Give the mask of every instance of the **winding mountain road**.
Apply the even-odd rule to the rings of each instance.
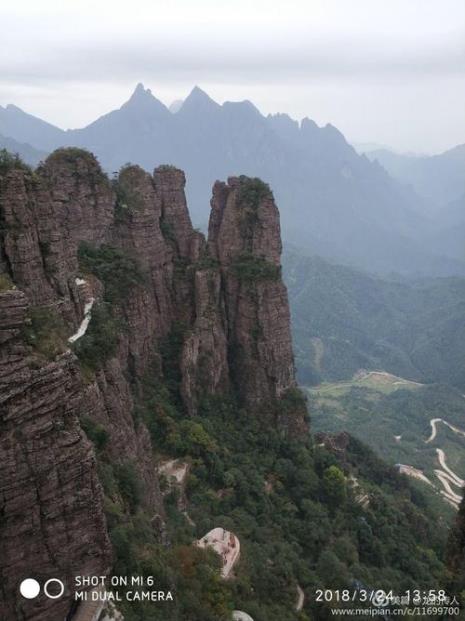
[[[456,475],[447,465],[445,459],[445,454],[443,450],[438,447],[436,450],[438,457],[439,462],[443,470],[449,475],[448,477],[452,483],[459,487],[465,487],[465,481]]]
[[[444,496],[448,498],[454,503],[459,504],[461,500],[461,496],[454,492],[450,486],[450,482],[455,483],[442,471],[437,469],[434,471],[443,486],[445,491],[442,492]]]
[[[436,451],[439,463],[442,469],[435,469],[435,474],[444,488],[441,492],[445,499],[458,508],[462,499],[462,494],[457,493],[452,489],[451,485],[456,487],[462,492],[465,485],[465,481],[461,478],[447,465],[445,452],[440,448],[436,448]],[[451,429],[455,433],[465,437],[465,431],[458,428],[441,418],[435,418],[430,420],[431,434],[425,442],[427,444],[435,440],[437,433],[437,426],[440,422]]]
[[[446,455],[443,449],[436,448],[437,457],[441,469],[435,469],[434,473],[441,484],[443,488],[440,492],[444,499],[455,508],[458,509],[463,497],[463,490],[465,487],[465,481],[454,472],[446,463]],[[465,436],[465,432],[442,418],[434,418],[430,420],[431,432],[430,436],[425,440],[425,444],[429,444],[436,439],[438,430],[438,423],[442,423],[458,435]],[[407,465],[397,463],[398,471],[433,485],[422,471]],[[452,488],[458,488],[459,493]]]
[[[452,430],[456,433],[465,437],[465,432],[454,426],[449,423],[443,419],[439,418],[435,418],[430,420],[430,424],[432,429],[432,432],[429,438],[424,443],[429,443],[433,441],[436,437],[437,433],[437,423],[441,422]]]

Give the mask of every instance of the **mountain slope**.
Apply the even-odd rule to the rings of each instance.
[[[50,151],[64,143],[66,133],[62,130],[38,118],[23,111],[15,105],[10,104],[3,108],[0,105],[0,134],[6,137],[11,138],[21,143],[26,143],[42,151]]]
[[[398,154],[383,149],[367,152],[367,157],[372,160],[376,159],[394,178],[406,184],[410,184],[420,196],[431,201],[436,208],[440,207],[461,197],[465,191],[465,145],[459,145],[440,154],[432,156],[414,156]]]
[[[8,138],[0,135],[0,149],[5,149],[11,153],[19,155],[22,160],[29,165],[35,167],[43,160],[46,158],[47,154],[45,151],[41,151],[25,143],[20,143],[11,138]]]
[[[300,379],[304,384],[349,379],[360,369],[380,369],[408,379],[424,382],[443,382],[465,388],[463,360],[465,349],[465,332],[463,318],[465,314],[465,278],[447,278],[412,280],[393,280],[383,279],[346,267],[335,265],[316,257],[303,257],[296,252],[285,254],[284,273],[289,292],[292,311],[293,333]]]
[[[379,164],[357,154],[337,129],[330,125],[321,128],[307,118],[300,124],[285,115],[264,116],[248,101],[218,104],[196,86],[174,114],[142,86],[138,85],[133,95],[121,108],[103,116],[84,128],[63,132],[9,106],[0,115],[0,132],[17,140],[27,141],[37,148],[46,149],[63,144],[88,148],[95,153],[107,171],[114,172],[130,160],[148,170],[167,161],[185,170],[188,178],[187,192],[195,224],[206,226],[211,186],[215,180],[233,174],[259,176],[272,184],[281,207],[283,236],[315,253],[374,270],[445,274],[462,272],[465,268],[456,258],[447,258],[447,247],[440,246],[433,252],[423,242],[431,230],[423,200],[410,188],[393,180]]]
[[[139,83],[130,99],[117,110],[111,112],[101,117],[83,129],[69,130],[66,134],[66,144],[70,146],[79,146],[87,148],[96,154],[106,169],[111,172],[117,171],[125,164],[129,162],[142,165],[145,169],[152,170],[157,165],[167,162],[175,162],[169,153],[172,149],[171,140],[171,128],[173,116],[165,106]],[[160,149],[167,157],[154,159],[152,154]]]
[[[427,238],[427,243],[432,250],[437,252],[446,247],[448,256],[461,261],[465,261],[465,193],[458,198],[445,205],[438,211],[434,220],[434,229]]]

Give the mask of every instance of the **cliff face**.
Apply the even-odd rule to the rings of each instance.
[[[259,180],[242,177],[228,179],[228,185],[216,182],[213,193],[208,243],[212,254],[218,261],[223,284],[228,336],[228,356],[231,380],[242,400],[247,407],[273,413],[275,403],[284,399],[288,402],[286,420],[282,421],[286,428],[303,431],[302,404],[294,403],[291,394],[296,385],[290,328],[290,318],[287,292],[282,280],[280,261],[282,251],[278,210],[269,187]]]
[[[259,181],[242,178],[215,185],[208,242],[192,228],[184,196],[185,174],[171,167],[158,168],[153,177],[137,167],[125,167],[114,182],[109,182],[90,153],[71,149],[56,151],[34,174],[17,166],[0,174],[0,362],[1,402],[0,455],[0,570],[1,584],[0,619],[61,620],[69,608],[71,598],[24,600],[18,594],[18,584],[26,577],[60,577],[71,587],[73,575],[108,573],[112,558],[103,509],[103,495],[97,474],[94,450],[81,427],[86,421],[104,428],[107,438],[103,451],[116,463],[131,464],[143,485],[143,503],[161,540],[163,536],[164,511],[156,474],[155,447],[144,424],[133,416],[145,374],[163,375],[159,344],[180,325],[184,336],[177,361],[185,415],[195,415],[203,396],[235,392],[241,402],[269,424],[270,419],[289,433],[305,432],[304,405],[291,396],[295,386],[287,298],[279,267],[281,247],[278,212],[269,189]],[[87,336],[82,334],[86,314],[90,320]]]
[[[0,619],[63,619],[70,607],[67,598],[55,601],[42,598],[31,603],[18,597],[18,586],[22,579],[34,577],[42,581],[57,577],[70,584],[74,574],[93,574],[109,570],[111,558],[93,448],[79,426],[79,415],[84,407],[84,395],[79,368],[72,352],[66,352],[47,362],[34,360],[24,343],[21,332],[24,328],[28,302],[26,295],[18,289],[0,293],[0,392],[1,422],[0,445],[0,513],[2,517],[0,529],[1,584]]]

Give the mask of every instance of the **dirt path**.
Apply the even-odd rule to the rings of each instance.
[[[370,371],[360,377],[361,381],[370,377],[381,379],[396,380],[392,381],[392,385],[407,385],[424,386],[421,383],[411,380],[400,378],[389,373],[385,371]]]
[[[442,419],[440,418],[430,419],[430,423],[432,431],[430,436],[425,442],[425,443],[429,443],[433,441],[436,437],[437,433],[437,423],[442,421]]]
[[[297,594],[298,596],[295,610],[299,613],[302,609],[304,604],[305,599],[305,595],[304,592],[300,586],[301,585],[297,585]]]
[[[76,333],[69,337],[68,342],[72,343],[76,341],[85,335],[91,319],[91,312],[94,302],[94,297],[89,302],[85,304],[84,313],[84,317]]]
[[[314,351],[314,362],[315,368],[319,371],[321,371],[322,363],[324,352],[324,345],[322,341],[319,337],[313,337],[311,340]]]
[[[421,480],[429,485],[433,485],[431,482],[422,471],[409,465],[401,464],[397,464],[398,469],[401,474],[405,474],[414,478]]]
[[[84,307],[84,311],[83,318],[77,332],[68,338],[68,342],[73,343],[79,339],[86,334],[87,329],[91,320],[91,313],[95,300],[89,287],[89,283],[85,280],[80,278],[76,278],[75,282],[86,301]]]

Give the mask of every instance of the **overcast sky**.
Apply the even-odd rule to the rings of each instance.
[[[287,112],[298,119],[308,116],[320,124],[333,123],[353,142],[377,142],[403,151],[438,152],[465,141],[465,0],[113,0],[20,0],[0,3],[1,44],[0,69],[0,105],[12,103],[63,128],[83,126],[109,110],[121,106],[139,80],[165,103],[184,97],[196,83],[218,101],[251,99],[262,112]]]

